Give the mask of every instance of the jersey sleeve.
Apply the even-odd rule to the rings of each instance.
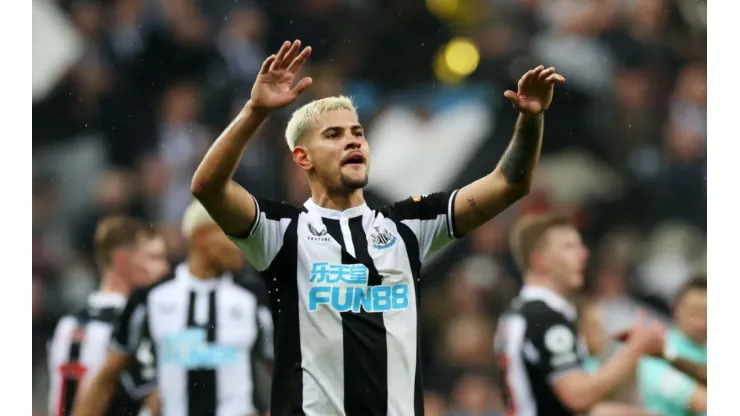
[[[561,315],[550,313],[543,313],[528,320],[523,349],[524,358],[532,364],[551,382],[571,371],[583,370],[583,364],[578,352],[578,337],[574,326]]]
[[[697,387],[697,382],[674,368],[668,362],[655,358],[643,358],[638,365],[637,378],[640,394],[646,405],[650,410],[665,412],[688,412],[691,397]]]
[[[255,220],[248,232],[243,235],[229,235],[230,239],[237,245],[250,264],[258,271],[263,271],[268,268],[282,247],[285,232],[291,221],[297,217],[299,210],[292,206],[253,196],[256,209]]]
[[[140,343],[145,336],[147,323],[148,319],[147,314],[147,299],[149,290],[142,289],[135,292],[130,296],[113,332],[111,343],[111,348],[117,351],[130,355],[134,355]]]
[[[156,355],[156,351],[153,343],[149,337],[143,337],[137,346],[136,351],[129,363],[127,369],[121,376],[121,382],[129,396],[137,400],[141,400],[157,388],[157,384]]]
[[[427,195],[414,197],[394,203],[384,208],[381,212],[386,216],[407,226],[413,232],[419,243],[419,253],[421,262],[459,236],[455,232],[454,213],[454,204],[457,194],[457,190],[449,192],[440,192]]]

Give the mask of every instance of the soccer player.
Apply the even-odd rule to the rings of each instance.
[[[253,134],[272,111],[292,104],[311,83],[310,77],[294,83],[295,75],[311,53],[310,47],[301,50],[301,41],[285,42],[277,54],[269,57],[263,64],[245,107],[209,150],[193,178],[192,191],[256,269],[260,270],[267,285],[276,329],[276,356],[272,393],[271,416],[303,415],[400,416],[423,415],[422,380],[419,350],[418,306],[421,262],[439,248],[479,226],[529,192],[542,141],[543,116],[552,101],[554,84],[565,80],[551,68],[536,67],[520,79],[517,92],[506,91],[505,95],[520,114],[511,143],[493,172],[459,190],[414,197],[375,210],[367,206],[363,197],[371,161],[368,143],[352,102],[345,97],[329,97],[308,103],[292,114],[285,136],[294,161],[307,174],[312,196],[300,208],[254,196],[230,179]]]
[[[201,415],[226,416],[253,416],[263,407],[255,398],[259,382],[255,380],[257,361],[265,359],[272,360],[272,324],[269,312],[257,287],[244,281],[237,273],[244,267],[244,259],[239,251],[214,222],[200,203],[194,202],[187,210],[183,219],[183,233],[188,240],[189,253],[186,262],[177,266],[174,275],[134,293],[129,300],[115,330],[111,350],[104,365],[88,391],[75,408],[75,416],[103,416],[111,396],[114,382],[124,367],[145,349],[151,355],[156,366],[157,386],[161,404],[161,412],[164,416]]]
[[[639,322],[631,331],[628,342],[593,374],[584,370],[584,362],[588,355],[585,346],[576,329],[576,309],[568,299],[583,286],[583,272],[588,256],[588,250],[584,246],[579,232],[568,218],[551,215],[541,215],[523,218],[512,232],[511,248],[524,277],[524,286],[505,314],[500,318],[495,341],[495,349],[505,377],[509,413],[521,416],[567,416],[597,410],[598,405],[620,384],[631,376],[641,356],[660,352],[663,344],[663,328],[656,323]],[[630,410],[629,415],[640,414]]]
[[[95,374],[104,362],[115,321],[122,312],[127,298],[131,291],[164,277],[169,271],[164,240],[154,229],[135,219],[126,217],[109,217],[100,221],[95,232],[94,241],[95,258],[101,277],[101,287],[89,296],[87,306],[77,313],[63,317],[57,325],[49,350],[50,391],[49,414],[66,416],[70,415],[76,397],[80,397],[89,386]],[[141,400],[152,390],[153,375],[148,369],[148,361],[134,360],[121,370],[120,376],[111,382],[115,394],[107,415],[138,415]]]
[[[647,408],[664,416],[686,416],[704,414],[707,410],[706,369],[707,357],[707,287],[706,278],[702,276],[689,280],[679,292],[674,302],[674,316],[676,327],[669,330],[665,342],[665,346],[660,358],[651,357],[642,359],[638,367],[638,386],[644,404]]]

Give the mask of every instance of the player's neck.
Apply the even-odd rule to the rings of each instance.
[[[195,253],[191,253],[187,260],[187,266],[191,275],[196,278],[202,280],[206,280],[219,277],[223,272],[215,267],[211,266],[205,259]]]
[[[357,189],[347,193],[331,193],[325,190],[322,190],[318,192],[312,192],[312,201],[318,206],[329,209],[340,211],[342,211],[362,205],[365,201],[362,189]]]
[[[556,284],[547,276],[533,273],[528,273],[525,277],[524,282],[526,287],[537,287],[546,289],[566,299],[570,298],[573,294],[563,289],[558,285]]]
[[[102,277],[102,282],[98,292],[105,293],[115,293],[120,294],[124,296],[128,296],[131,290],[130,286],[128,285],[120,275],[111,270],[107,270]]]

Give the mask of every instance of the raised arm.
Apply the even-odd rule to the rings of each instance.
[[[250,99],[239,114],[217,139],[208,151],[193,177],[191,188],[192,193],[208,211],[212,217],[227,234],[234,236],[244,235],[248,233],[255,219],[257,208],[252,197],[247,191],[231,179],[250,140],[256,131],[272,110],[286,106],[294,102],[298,97],[312,82],[310,78],[304,78],[293,87],[295,75],[311,53],[311,48],[307,47],[301,51],[301,41],[294,42],[285,42],[278,53],[267,58],[263,64],[253,87]]]
[[[552,101],[555,83],[561,83],[565,81],[564,77],[556,73],[553,67],[546,69],[541,66],[527,72],[518,82],[518,92],[506,91],[505,95],[520,113],[511,142],[493,172],[461,189],[455,201],[454,214],[456,235],[463,235],[486,222],[529,192],[542,145],[544,112],[549,108]]]

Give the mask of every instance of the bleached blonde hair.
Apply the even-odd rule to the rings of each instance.
[[[216,224],[216,223],[202,204],[195,199],[187,208],[183,216],[181,227],[182,233],[186,240],[189,240],[192,236],[193,232],[198,228],[209,225]]]
[[[304,105],[293,113],[287,125],[285,134],[287,144],[291,151],[295,149],[299,141],[316,120],[320,116],[330,111],[345,110],[351,111],[357,117],[357,110],[351,98],[344,96],[334,96],[312,101]]]

